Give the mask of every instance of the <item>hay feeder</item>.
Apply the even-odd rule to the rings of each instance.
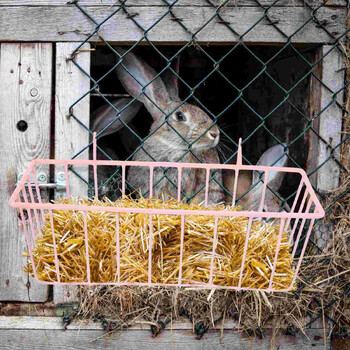
[[[234,289],[239,290],[290,291],[294,287],[315,219],[323,217],[324,212],[303,169],[242,165],[241,144],[238,149],[237,165],[212,164],[114,161],[96,161],[96,140],[93,136],[93,160],[62,160],[38,159],[31,162],[10,199],[10,205],[18,209],[28,248],[28,263],[26,268],[40,283],[56,285],[94,285],[98,284],[119,285],[167,286]],[[264,186],[258,211],[242,211],[239,207],[208,206],[208,191],[211,171],[234,170],[235,178],[232,194],[235,203],[238,175],[241,170],[259,171]],[[205,201],[200,204],[185,204],[181,202],[181,186],[178,186],[178,199],[158,198],[153,196],[153,168],[160,167],[177,168],[179,185],[181,182],[182,170],[187,168],[202,169],[206,172]],[[271,171],[292,173],[301,178],[290,212],[266,212],[262,210],[266,194],[268,176]],[[66,197],[53,203],[43,203],[40,196],[40,190],[36,177],[36,166],[64,166]],[[99,166],[122,167],[122,197],[115,202],[98,199],[97,184],[97,170]],[[69,177],[69,166],[92,166],[96,193],[94,200],[70,197]],[[150,192],[146,198],[133,199],[125,194],[126,186],[125,171],[128,166],[143,166],[149,169]]]

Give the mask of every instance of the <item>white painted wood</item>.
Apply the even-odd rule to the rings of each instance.
[[[74,5],[64,6],[21,6],[1,7],[0,12],[0,41],[16,40],[31,41],[83,41],[95,28],[95,24]],[[244,37],[244,42],[269,42],[274,43],[286,41],[286,37],[282,36],[266,19],[261,20],[264,10],[258,7],[245,7],[227,6],[221,12],[223,19],[231,23],[236,32],[240,35],[246,33],[251,26],[259,22],[254,29],[248,32]],[[191,32],[195,32],[214,16],[213,20],[200,31],[196,37],[198,42],[223,43],[231,43],[238,40],[239,36],[234,34],[215,18],[216,9],[211,7],[185,6],[175,7],[173,12]],[[272,7],[269,11],[270,20],[278,20],[278,26],[287,36],[299,31],[290,40],[294,42],[327,43],[332,39],[322,28],[318,28],[312,20],[304,28],[298,31],[311,16],[311,11],[306,7]],[[131,43],[143,37],[143,33],[121,9],[100,28],[99,33],[106,41]],[[162,20],[147,33],[148,39],[155,43],[167,43],[186,42],[192,38],[176,21],[172,21],[169,13]],[[344,33],[346,29],[346,7],[336,8],[322,7],[317,12],[317,19],[321,22],[325,21],[332,32]],[[137,13],[136,20],[146,29],[151,27],[157,19],[161,18],[166,11],[164,7],[150,6],[129,6],[126,10],[132,14]],[[112,7],[103,6],[84,6],[85,10],[99,23],[111,13]],[[95,35],[89,40],[100,41],[99,36]]]
[[[78,152],[89,143],[89,132],[73,118],[68,118],[70,106],[90,89],[90,80],[71,60],[67,60],[79,43],[57,43],[56,48],[56,94],[55,99],[56,103],[55,110],[55,157],[58,159],[71,159]],[[73,107],[73,114],[85,125],[89,128],[90,100],[90,95],[88,95]],[[78,196],[82,197],[87,195],[87,185],[77,176],[73,173],[69,171],[69,187],[71,196]],[[57,304],[75,300],[75,294],[76,288],[72,287],[54,287],[54,300]],[[90,71],[90,51],[84,51],[79,53],[76,57],[76,61],[88,74]],[[88,179],[88,168],[84,166],[74,168],[79,175],[85,179]],[[89,159],[89,154],[86,149],[77,159]],[[64,169],[57,167],[55,172],[64,172]],[[82,49],[89,49],[90,45],[86,43]],[[59,196],[60,192],[55,194]]]
[[[51,6],[66,5],[70,0],[0,0],[0,6]],[[301,1],[289,0],[281,0],[277,2],[274,0],[266,0],[261,4],[267,7],[273,4],[278,7],[287,6],[300,7],[305,6],[305,3]],[[116,0],[79,0],[79,5],[84,6],[117,6],[121,3]],[[138,0],[128,0],[125,4],[126,7],[131,6],[157,6],[168,7],[163,0],[144,0],[141,2]],[[168,0],[168,3],[176,2],[175,7],[186,6],[195,6],[208,7],[212,6],[208,2],[201,0],[186,0],[174,1]],[[252,0],[239,0],[235,1],[230,1],[224,6],[234,6],[238,7],[247,6],[253,6],[257,7],[256,1]],[[347,6],[346,0],[329,0],[325,6]],[[224,0],[211,0],[211,3],[215,6],[219,6],[225,2]],[[309,5],[319,5],[319,0],[308,0]]]
[[[2,43],[1,48],[0,71],[0,165],[0,176],[2,183],[0,190],[0,301],[45,301],[47,297],[47,286],[39,284],[22,271],[27,259],[21,256],[26,248],[25,239],[20,226],[17,211],[7,205],[9,198],[15,188],[18,174],[23,173],[32,159],[37,158],[49,158],[50,152],[50,130],[52,66],[52,44],[28,44]],[[27,131],[21,132],[15,127],[20,120],[26,121],[28,125]],[[48,175],[48,168],[37,168],[37,173],[44,172]]]
[[[0,317],[0,339],[1,349],[22,349],[35,344],[35,349],[104,349],[108,348],[129,349],[164,349],[168,347],[176,349],[272,349],[277,348],[281,350],[308,349],[330,349],[330,342],[323,344],[323,329],[310,329],[306,330],[307,339],[301,332],[295,336],[283,336],[271,337],[271,331],[267,330],[267,337],[263,339],[250,339],[244,334],[233,330],[232,325],[225,325],[222,331],[220,327],[215,330],[211,330],[200,340],[196,340],[190,323],[175,323],[155,338],[152,338],[148,325],[136,326],[111,337],[106,337],[98,325],[91,323],[83,323],[70,325],[66,331],[62,331],[62,321],[58,318],[39,318],[34,317],[26,318],[25,322],[15,317]]]

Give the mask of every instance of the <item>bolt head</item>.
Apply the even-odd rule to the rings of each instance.
[[[63,173],[58,173],[57,178],[58,181],[64,181],[65,179],[65,174]]]
[[[45,182],[46,180],[46,174],[39,174],[37,178],[39,182]]]

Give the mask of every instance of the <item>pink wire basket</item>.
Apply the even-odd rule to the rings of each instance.
[[[93,143],[93,160],[71,160],[37,159],[32,161],[21,178],[9,201],[9,205],[19,210],[19,217],[26,240],[29,258],[33,267],[33,272],[35,279],[44,284],[57,285],[120,285],[196,287],[209,289],[220,288],[239,290],[253,290],[276,291],[272,284],[279,255],[282,234],[286,228],[290,228],[291,257],[294,261],[294,276],[290,285],[283,289],[278,289],[279,292],[293,289],[313,227],[315,220],[323,217],[325,213],[316,195],[304,170],[290,167],[274,167],[242,165],[241,139],[239,145],[236,165],[221,164],[185,163],[150,162],[96,160],[96,140],[94,134]],[[125,195],[126,187],[126,168],[132,166],[149,167],[149,196],[153,197],[153,171],[155,167],[167,167],[176,168],[178,172],[178,184],[181,184],[181,178],[182,170],[186,168],[206,170],[205,200],[202,210],[135,208],[72,204],[50,203],[43,202],[37,177],[37,169],[44,167],[55,168],[60,167],[64,169],[66,194],[70,199],[70,176],[77,176],[68,171],[71,166],[90,166],[93,170],[93,179],[95,187],[95,196],[98,197],[98,186],[97,171],[99,166],[119,166],[122,170],[121,192]],[[87,225],[87,216],[91,211],[98,212],[114,212],[118,218],[120,213],[142,213],[148,215],[151,223],[152,215],[176,215],[181,216],[181,244],[179,254],[179,274],[177,283],[152,283],[152,255],[150,249],[148,269],[148,281],[144,283],[138,282],[127,282],[120,280],[120,261],[122,253],[119,244],[119,224],[117,224],[115,233],[116,237],[117,281],[105,283],[96,283],[91,281],[89,248]],[[211,170],[220,171],[224,169],[234,170],[235,178],[232,195],[235,203],[239,172],[243,170],[258,171],[264,174],[264,185],[258,211],[215,210],[207,208],[209,183]],[[69,211],[78,211],[83,214],[84,222],[87,279],[83,282],[61,282],[59,267],[59,259],[53,224],[53,213],[58,210]],[[184,226],[187,215],[201,215],[214,217],[214,234],[210,273],[207,283],[183,283],[181,274],[182,262]],[[248,218],[248,223],[239,281],[236,285],[224,286],[213,284],[213,270],[215,250],[217,240],[218,220],[224,217],[243,217]],[[269,283],[267,288],[245,288],[241,283],[244,272],[248,244],[252,222],[256,220],[270,220],[276,220],[280,225],[277,246]],[[285,211],[271,212],[263,211],[268,176],[271,171],[291,173],[301,179],[289,213]],[[53,242],[57,281],[42,281],[38,276],[34,262],[33,249],[37,238],[37,234],[44,225],[50,219]],[[177,200],[181,198],[181,185],[179,185]]]

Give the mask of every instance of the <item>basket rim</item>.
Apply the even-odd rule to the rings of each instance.
[[[290,167],[274,167],[234,164],[182,163],[158,162],[113,161],[89,160],[76,160],[36,159],[31,161],[29,165],[16,187],[10,198],[9,203],[10,207],[25,209],[64,210],[99,211],[106,211],[119,213],[128,212],[151,214],[178,215],[202,215],[218,217],[227,217],[231,216],[236,217],[262,218],[301,219],[318,219],[325,216],[325,212],[318,199],[304,170],[302,169]],[[172,167],[180,169],[185,168],[201,168],[210,171],[211,169],[246,170],[271,171],[297,173],[301,175],[300,183],[303,182],[310,194],[312,202],[315,206],[315,211],[311,213],[266,212],[252,211],[210,210],[206,209],[200,210],[169,209],[136,208],[126,207],[92,206],[77,204],[31,203],[18,202],[20,191],[24,189],[25,183],[29,181],[30,176],[35,170],[35,165],[39,164],[58,165],[90,165],[94,166],[103,165],[120,166],[124,168],[127,166],[145,166],[151,169],[159,166],[168,167]]]

